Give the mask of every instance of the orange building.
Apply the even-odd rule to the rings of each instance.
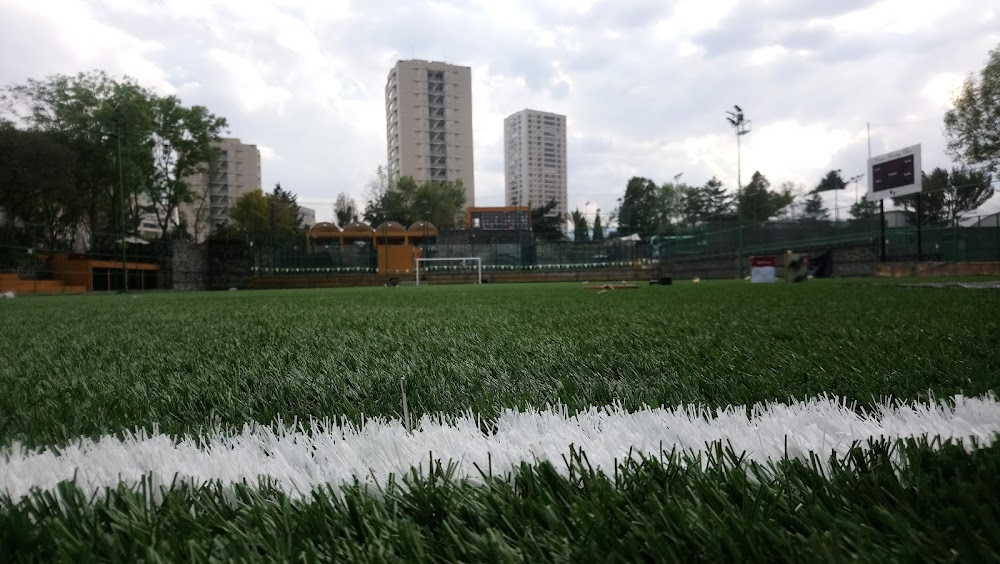
[[[359,247],[369,246],[376,252],[376,266],[379,274],[404,274],[413,272],[416,259],[423,256],[422,246],[435,243],[438,235],[436,227],[428,222],[420,221],[407,228],[395,221],[386,221],[375,229],[362,222],[354,222],[341,229],[331,223],[320,223],[311,228],[307,234],[307,249],[312,253],[322,250],[337,249],[340,253]]]

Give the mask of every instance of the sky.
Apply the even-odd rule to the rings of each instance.
[[[753,130],[739,139],[742,184],[758,169],[776,186],[789,181],[811,190],[828,170],[839,169],[845,179],[864,173],[870,144],[873,156],[921,143],[924,170],[953,164],[946,154],[942,117],[965,77],[984,68],[989,51],[1000,44],[1000,3],[995,0],[666,0],[655,1],[539,0],[397,1],[367,0],[0,0],[0,85],[97,69],[132,78],[160,93],[178,95],[186,105],[203,105],[229,121],[228,135],[260,147],[264,190],[279,182],[322,220],[331,220],[333,202],[342,191],[362,203],[377,167],[386,163],[384,86],[390,69],[398,59],[437,60],[472,68],[476,204],[504,205],[503,118],[527,107],[567,115],[569,207],[607,219],[631,176],[701,185],[714,175],[735,193],[737,182],[737,139],[724,113],[739,104]],[[843,218],[855,197],[854,184],[837,196]],[[1000,196],[983,206],[985,212],[1000,211]]]

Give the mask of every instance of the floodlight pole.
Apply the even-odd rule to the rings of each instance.
[[[886,226],[885,221],[884,198],[879,200],[879,211],[880,233],[879,243],[880,251],[880,262],[885,263],[887,258],[886,241]],[[868,154],[868,163],[871,164],[871,144],[870,123],[866,123]],[[872,180],[870,176],[870,183]]]
[[[855,204],[857,205],[859,202],[859,183],[860,179],[864,177],[864,173],[856,175],[847,180],[848,183],[854,182],[855,186]]]
[[[122,114],[119,107],[116,107],[114,116],[115,134],[117,142],[117,154],[119,178],[118,187],[118,191],[120,211],[120,229],[122,254],[123,288],[124,293],[128,293],[128,283],[125,229],[126,216],[125,205],[121,140],[124,127]]]
[[[751,131],[751,122],[744,119],[744,114],[742,110],[738,105],[734,105],[735,112],[731,111],[727,111],[728,116],[727,120],[734,129],[737,139],[737,167],[738,185],[737,196],[738,250],[740,279],[744,278],[743,249],[743,231],[741,201],[742,184],[741,181],[741,147],[740,138]]]
[[[839,211],[838,196],[839,188],[834,188],[835,206],[835,219],[834,226],[836,227],[839,223]],[[838,177],[842,169],[837,169]]]

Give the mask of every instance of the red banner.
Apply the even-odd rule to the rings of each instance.
[[[776,260],[774,256],[752,256],[751,259],[751,267],[776,267]]]

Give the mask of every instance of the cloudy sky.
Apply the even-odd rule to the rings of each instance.
[[[439,60],[472,67],[477,204],[503,204],[503,117],[527,107],[568,115],[569,205],[607,216],[631,175],[647,176],[663,183],[682,173],[681,181],[699,185],[714,175],[736,190],[736,137],[724,119],[726,110],[739,103],[754,127],[742,140],[743,183],[758,169],[776,185],[789,180],[811,189],[828,169],[841,169],[845,178],[864,172],[868,148],[866,123],[870,123],[873,155],[921,142],[925,169],[951,165],[944,151],[942,115],[962,78],[983,68],[988,52],[1000,43],[1000,3],[995,0],[469,0],[465,1],[305,0],[0,0],[0,84],[10,84],[54,74],[103,69],[208,108],[229,119],[231,135],[261,147],[264,189],[279,181],[326,220],[339,191],[363,201],[366,184],[386,159],[384,83],[397,58]],[[854,201],[854,187],[839,195],[841,207]]]

